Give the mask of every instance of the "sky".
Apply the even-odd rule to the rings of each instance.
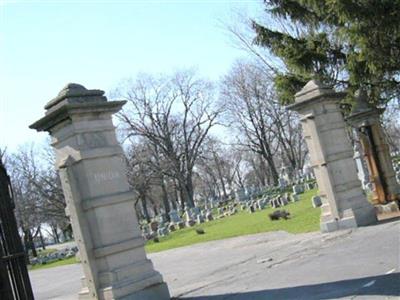
[[[179,69],[196,67],[201,75],[216,81],[227,72],[236,59],[246,57],[246,53],[235,47],[223,24],[232,24],[237,18],[238,13],[251,16],[262,13],[261,0],[230,1],[226,0],[174,0],[146,1],[142,0],[120,1],[10,1],[0,0],[0,148],[6,147],[10,151],[15,151],[20,145],[43,141],[47,137],[47,133],[39,133],[27,127],[44,115],[44,105],[53,98],[69,82],[79,83],[90,89],[101,89],[107,92],[116,87],[121,80],[132,77],[141,72],[156,73],[168,73]]]

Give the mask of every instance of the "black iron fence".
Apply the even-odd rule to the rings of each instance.
[[[3,163],[0,158],[0,300],[29,300],[34,299],[26,265],[26,257],[18,231],[17,225],[14,213],[14,203],[12,197],[12,191],[10,181]]]

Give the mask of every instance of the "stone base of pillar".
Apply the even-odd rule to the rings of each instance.
[[[362,207],[354,208],[353,207],[353,211],[358,226],[365,226],[374,224],[377,222],[377,218],[374,206],[368,202],[364,202]]]
[[[169,291],[167,286],[165,282],[159,283],[148,287],[142,290],[132,292],[123,296],[118,297],[113,294],[112,288],[105,290],[103,294],[99,295],[99,299],[104,300],[139,300],[137,299],[144,300],[170,300],[170,296]],[[84,288],[79,294],[79,300],[93,300],[94,298],[89,295],[89,290]]]
[[[320,226],[321,232],[330,232],[347,229],[374,224],[377,222],[377,218],[374,207],[370,204],[366,202],[362,207],[346,209],[343,213],[340,219],[326,218],[321,217],[321,221]]]
[[[399,207],[397,203],[393,201],[387,204],[375,205],[376,213],[379,214],[395,212],[397,212],[399,211]]]

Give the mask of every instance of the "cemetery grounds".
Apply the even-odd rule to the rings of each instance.
[[[317,189],[312,189],[300,194],[300,201],[294,202],[290,202],[282,208],[290,213],[290,217],[287,221],[282,219],[273,221],[269,219],[268,215],[277,209],[268,206],[262,210],[257,210],[251,214],[247,209],[242,210],[238,206],[238,212],[234,215],[215,219],[211,221],[171,232],[166,236],[160,237],[157,243],[152,240],[147,241],[145,248],[147,253],[153,253],[200,243],[260,233],[276,231],[285,231],[289,233],[303,233],[317,231],[319,230],[319,226],[320,208],[313,208],[311,198],[318,193]],[[50,247],[47,250],[39,252],[39,258],[44,258],[45,263],[40,263],[30,267],[30,270],[35,270],[77,263],[79,261],[74,257],[66,257],[62,255],[53,259],[52,257],[57,256],[57,250]],[[205,233],[200,235],[195,232],[199,228],[203,229]],[[67,247],[67,251],[62,248],[61,253],[69,251],[73,247]],[[63,247],[58,244],[58,248]]]

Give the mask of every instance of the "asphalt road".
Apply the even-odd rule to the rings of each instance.
[[[400,221],[328,234],[314,233],[294,235],[283,232],[274,232],[205,243],[166,251],[149,255],[158,271],[162,274],[170,289],[172,296],[181,299],[201,300],[290,299],[400,299]],[[51,269],[34,271],[30,273],[35,295],[37,300],[52,299],[77,299],[82,273],[80,265],[70,265]]]

